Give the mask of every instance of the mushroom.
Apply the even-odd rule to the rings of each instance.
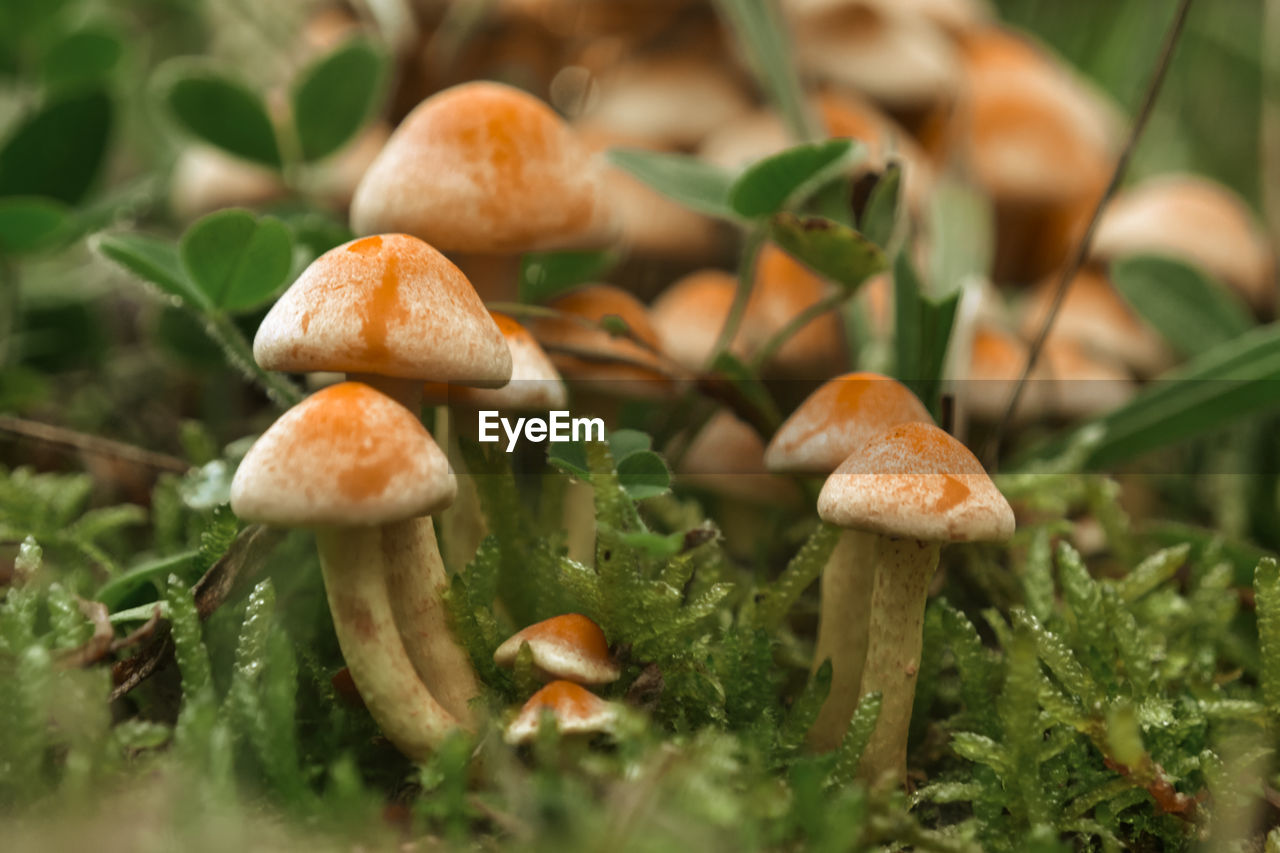
[[[1104,261],[1139,253],[1166,254],[1190,262],[1229,285],[1259,311],[1269,312],[1275,305],[1275,257],[1264,235],[1244,201],[1224,186],[1199,176],[1175,174],[1155,177],[1119,194],[1108,206],[1100,222],[1092,248],[1092,257]]]
[[[1062,265],[1109,181],[1119,140],[1118,110],[1101,94],[1069,71],[1066,65],[1032,42],[995,26],[972,32],[965,39],[965,106],[957,126],[961,150],[975,178],[995,203],[997,232],[996,274],[999,281],[1030,282]]]
[[[611,285],[596,284],[578,288],[551,301],[548,306],[562,316],[537,318],[530,326],[536,338],[548,349],[553,363],[574,386],[573,395],[579,409],[612,421],[621,399],[660,400],[669,398],[676,390],[660,353],[659,339],[644,305],[629,293]],[[594,561],[595,536],[594,491],[588,484],[572,481],[563,501],[570,557],[587,565]],[[608,318],[618,318],[627,326],[627,336],[614,336],[597,325]]]
[[[237,470],[231,486],[231,508],[241,519],[278,525],[307,527],[315,530],[326,591],[339,644],[360,696],[386,737],[411,759],[421,760],[469,719],[448,708],[423,682],[399,633],[386,580],[392,561],[419,556],[413,535],[418,516],[438,511],[453,500],[455,484],[446,459],[419,421],[399,404],[366,385],[349,381],[317,392],[282,415],[252,446]]]
[[[621,669],[612,659],[604,632],[593,620],[582,614],[570,613],[554,617],[527,627],[510,637],[498,647],[493,656],[495,664],[502,667],[513,667],[521,647],[528,643],[531,650],[534,665],[541,676],[547,680],[566,680],[585,685],[602,685],[617,681],[621,676]]]
[[[503,335],[511,354],[512,366],[511,380],[504,387],[493,389],[450,385],[446,383],[429,383],[423,387],[428,404],[449,405],[453,418],[441,417],[437,422],[441,432],[448,432],[446,443],[460,481],[458,500],[441,515],[448,564],[451,569],[460,569],[471,559],[485,534],[486,528],[473,478],[468,476],[461,455],[459,441],[476,439],[479,411],[486,408],[502,411],[544,412],[565,408],[567,397],[565,383],[545,352],[525,327],[509,316],[496,312],[489,313]]]
[[[1123,364],[1140,376],[1154,376],[1174,363],[1174,355],[1160,335],[1136,314],[1098,267],[1090,265],[1079,271],[1071,281],[1055,320],[1049,339],[1063,338],[1075,341],[1088,353]],[[1056,275],[1043,280],[1029,295],[1021,311],[1021,332],[1029,340],[1040,331],[1059,284]]]
[[[888,773],[899,783],[905,780],[907,738],[920,659],[925,604],[942,543],[1009,539],[1016,525],[1011,508],[970,451],[945,432],[928,423],[904,423],[883,432],[845,460],[824,484],[817,506],[822,520],[849,529],[868,531],[875,537],[875,579],[871,595],[870,627],[861,693],[879,692],[883,699],[877,724],[860,763],[859,777],[872,783]]]
[[[914,422],[933,424],[928,411],[909,389],[893,379],[872,373],[849,373],[826,382],[807,398],[777,431],[764,456],[769,471],[828,475],[878,433],[899,424]],[[813,661],[814,672],[828,658],[832,663],[832,682],[828,696],[809,734],[809,743],[820,750],[834,749],[841,741],[861,695],[867,691],[860,689],[870,621],[870,590],[874,576],[875,536],[856,530],[843,530],[822,574],[818,636]]]
[[[524,705],[517,716],[506,728],[504,740],[511,745],[530,743],[536,738],[544,712],[550,712],[560,733],[569,735],[611,733],[615,730],[619,716],[617,706],[598,697],[579,685],[564,679],[549,683],[535,693]]]
[[[617,235],[617,222],[606,193],[603,170],[572,130],[547,104],[524,92],[495,82],[470,82],[442,91],[423,101],[399,125],[358,186],[350,209],[353,228],[360,233],[403,231],[420,237],[448,254],[465,269],[478,262],[491,266],[493,254],[507,258],[506,275],[495,280],[503,297],[510,297],[517,254],[528,251],[570,248],[593,248],[609,244]],[[473,263],[472,255],[486,259]]]
[[[504,339],[465,277],[441,254],[421,240],[401,233],[359,238],[327,252],[310,265],[266,315],[254,340],[255,359],[266,369],[293,371],[342,371],[381,390],[416,414],[425,379],[494,385],[506,382],[511,375],[511,355]],[[398,523],[384,531],[385,562],[391,603],[410,656],[426,684],[456,717],[466,719],[468,701],[478,693],[470,661],[445,625],[441,592],[447,580],[430,517]]]
[[[721,270],[702,270],[687,275],[667,288],[654,303],[651,316],[664,350],[675,361],[691,371],[704,369],[730,312],[738,286],[737,278]],[[763,247],[757,260],[756,278],[737,331],[730,345],[730,352],[741,358],[752,358],[763,351],[798,316],[826,298],[832,286],[770,242]],[[771,373],[797,378],[826,378],[832,365],[844,361],[844,345],[839,318],[833,310],[816,316],[796,331],[767,358],[764,367]]]

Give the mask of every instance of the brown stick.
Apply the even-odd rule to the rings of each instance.
[[[190,470],[192,466],[182,459],[98,436],[62,427],[0,414],[0,432],[46,444],[75,449],[92,455],[127,461],[147,468],[181,474]]]

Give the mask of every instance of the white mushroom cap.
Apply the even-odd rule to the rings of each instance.
[[[471,82],[450,88],[423,101],[402,122],[360,182],[352,203],[351,220],[357,232],[402,231],[420,236],[445,251],[508,253],[543,249],[605,245],[615,237],[617,224],[607,198],[601,165],[590,156],[571,128],[545,103],[515,88],[491,82]]]
[[[324,370],[426,380],[430,379],[468,384],[501,385],[511,377],[511,355],[503,337],[468,281],[450,261],[423,241],[402,233],[362,238],[339,246],[318,257],[271,308],[253,340],[255,360],[266,369],[305,372]]]
[[[755,429],[725,409],[715,414],[697,434],[680,457],[677,479],[678,484],[702,489],[730,498],[757,504],[774,506],[794,504],[799,496],[795,484],[784,478],[767,472],[765,464],[765,444]]]
[[[501,644],[493,655],[494,663],[503,667],[513,666],[521,648],[525,643],[529,644],[534,663],[549,679],[564,679],[580,684],[608,684],[621,677],[621,668],[613,661],[604,632],[594,621],[582,614],[571,613],[554,617],[524,628]]]
[[[1262,231],[1244,201],[1226,187],[1195,175],[1165,175],[1149,180],[1116,196],[1101,218],[1092,248],[1094,258],[1111,259],[1139,253],[1157,253],[1179,258],[1201,267],[1204,271],[1231,286],[1256,307],[1268,308],[1275,303],[1275,258]]]
[[[450,506],[457,487],[445,456],[415,416],[397,402],[361,383],[347,382],[321,390],[287,411],[254,443],[236,471],[231,488],[231,509],[243,519],[283,526],[371,526],[431,514]]]
[[[847,528],[867,530],[885,535],[934,542],[959,541],[1003,541],[1012,535],[1015,524],[1012,509],[971,452],[961,443],[932,424],[904,423],[885,431],[849,457],[825,482],[817,505],[822,520]]]
[[[518,715],[507,727],[504,738],[509,745],[528,743],[535,739],[544,710],[552,712],[559,732],[566,735],[607,733],[615,730],[618,719],[618,709],[614,704],[601,699],[577,684],[563,680],[551,682],[533,695],[525,704]]]

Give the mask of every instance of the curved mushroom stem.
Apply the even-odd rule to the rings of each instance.
[[[923,620],[929,585],[937,567],[940,543],[877,535],[878,545],[866,659],[860,690],[864,694],[880,691],[882,704],[876,728],[861,759],[858,777],[873,783],[888,772],[900,783],[905,780],[907,739],[922,646]]]
[[[567,535],[568,557],[584,565],[594,566],[596,541],[595,508],[595,492],[591,484],[572,478],[565,489],[563,500],[563,521]]]
[[[863,691],[861,685],[868,642],[871,607],[871,592],[875,576],[878,535],[869,532],[847,529],[841,532],[821,577],[821,600],[817,642],[812,667],[813,672],[828,658],[832,663],[832,678],[830,691],[808,735],[808,744],[816,750],[829,751],[839,746],[851,721]]]
[[[378,527],[381,535],[377,545],[393,616],[409,658],[423,682],[443,707],[464,725],[472,725],[472,714],[468,703],[480,694],[475,672],[469,657],[449,628],[442,595],[448,580],[437,544],[431,517],[420,517]]]
[[[384,735],[404,754],[417,762],[428,758],[447,736],[461,727],[459,721],[444,708],[423,684],[406,651],[392,613],[385,578],[382,528],[376,527],[319,528],[317,538],[326,591],[338,641],[351,676],[365,704]]]

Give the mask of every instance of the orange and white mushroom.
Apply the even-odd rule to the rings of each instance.
[[[875,580],[871,590],[870,628],[860,691],[881,693],[882,703],[876,727],[860,761],[859,776],[870,783],[889,773],[900,783],[905,779],[907,737],[921,652],[924,609],[942,543],[999,540],[1010,538],[1016,522],[1011,508],[968,448],[932,424],[905,423],[885,431],[847,459],[825,482],[818,503],[819,514],[825,522],[875,535]]]
[[[504,739],[511,745],[529,743],[536,738],[544,714],[550,713],[558,731],[564,735],[589,735],[615,732],[620,715],[616,705],[601,699],[579,685],[566,680],[552,681],[532,696],[505,730]]]
[[[494,663],[502,667],[513,667],[522,646],[527,644],[530,648],[534,665],[546,680],[566,680],[585,685],[598,685],[612,683],[620,678],[621,670],[611,655],[604,632],[593,620],[583,614],[571,613],[554,617],[524,628],[503,642],[493,654]]]
[[[316,533],[325,587],[340,647],[360,696],[387,738],[411,759],[424,760],[452,732],[470,723],[465,698],[455,695],[468,685],[455,683],[448,698],[429,687],[402,639],[387,581],[390,560],[422,557],[412,546],[418,539],[401,535],[415,528],[418,517],[438,511],[452,502],[456,486],[444,455],[414,415],[390,398],[361,383],[347,382],[319,391],[288,411],[254,443],[236,472],[231,489],[231,509],[243,519],[275,525],[312,528]],[[441,610],[438,628],[448,637]]]

